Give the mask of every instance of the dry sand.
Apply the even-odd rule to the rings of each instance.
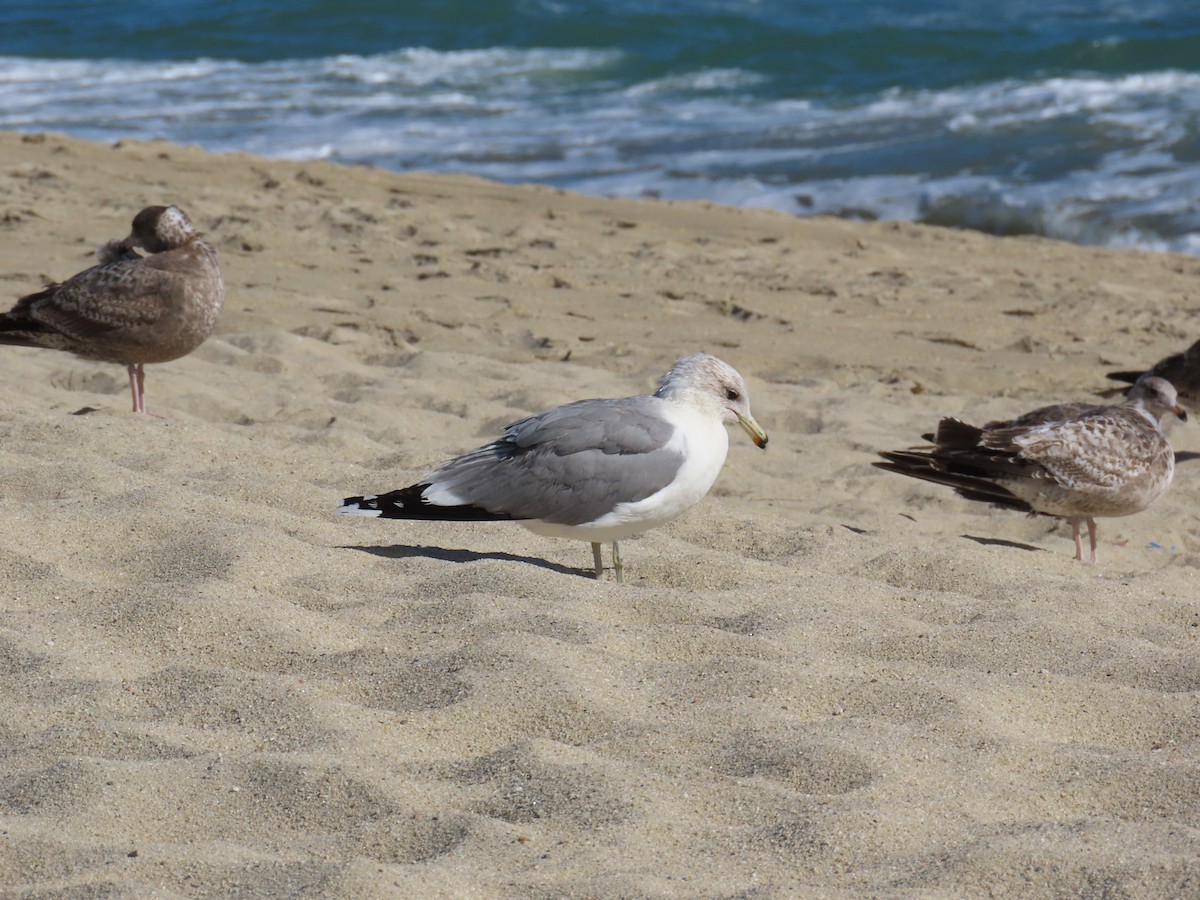
[[[147,406],[165,419],[130,414],[124,370],[47,351],[0,348],[5,400],[0,416],[0,895],[7,897],[984,897],[1179,897],[1200,895],[1199,462],[1183,462],[1171,493],[1145,514],[1101,523],[1100,565],[1075,564],[1066,524],[990,509],[870,467],[875,450],[907,446],[946,413],[982,421],[1093,393],[1107,368],[1146,365],[1200,336],[1200,259],[890,224],[861,224],[691,203],[615,201],[469,179],[223,155],[165,144],[102,144],[0,133],[0,277],[9,300],[76,272],[147,203],[178,202],[219,247],[230,300],[217,334],[189,358],[147,369]],[[704,348],[745,374],[771,449],[762,454],[737,429],[715,490],[683,519],[623,545],[628,585],[590,580],[587,544],[538,537],[512,524],[427,524],[335,517],[342,496],[404,486],[439,460],[490,439],[506,421],[568,400],[645,392],[675,357]],[[1173,428],[1177,450],[1200,450],[1195,424]]]

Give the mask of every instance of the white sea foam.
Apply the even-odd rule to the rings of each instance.
[[[1200,167],[1184,153],[1200,143],[1200,74],[1166,71],[1119,77],[1057,77],[1034,82],[1004,81],[932,91],[889,90],[854,102],[825,103],[811,97],[775,97],[766,78],[741,69],[708,69],[630,84],[616,76],[625,59],[616,51],[499,48],[451,52],[414,48],[387,54],[259,63],[201,59],[186,62],[78,61],[0,59],[0,128],[64,131],[91,138],[156,137],[291,158],[332,158],[394,167],[470,172],[507,181],[540,181],[595,193],[693,198],[776,208],[799,214],[818,212],[881,218],[916,218],[993,230],[1036,231],[1088,242],[1144,245],[1196,252],[1200,200]]]

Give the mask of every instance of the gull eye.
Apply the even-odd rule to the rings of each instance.
[[[740,393],[736,389],[732,388],[727,388],[726,393],[726,398],[731,401],[736,401],[740,399]]]

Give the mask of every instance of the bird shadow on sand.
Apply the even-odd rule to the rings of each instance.
[[[535,566],[562,574],[578,576],[594,580],[594,570],[590,568],[584,569],[566,566],[538,558],[503,552],[483,552],[414,545],[371,546],[351,545],[343,545],[341,549],[355,550],[390,559],[405,559],[418,557],[462,564],[487,560],[511,561]]]
[[[1029,551],[1046,552],[1045,548],[1035,546],[1005,539],[964,534],[960,536],[982,545],[991,546],[1002,546]]]

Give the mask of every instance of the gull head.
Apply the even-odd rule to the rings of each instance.
[[[1183,421],[1187,422],[1187,414],[1179,404],[1175,387],[1164,378],[1150,375],[1142,375],[1131,388],[1125,402],[1149,414],[1159,421],[1168,413],[1172,413]]]
[[[654,395],[661,398],[689,403],[713,415],[727,424],[739,424],[747,433],[756,446],[765,449],[769,437],[755,420],[751,412],[747,387],[741,375],[731,366],[710,354],[698,353],[677,360],[659,383]]]
[[[140,247],[151,253],[157,253],[181,247],[199,234],[186,214],[176,206],[151,206],[143,209],[134,218],[130,235],[121,242],[124,249]]]

